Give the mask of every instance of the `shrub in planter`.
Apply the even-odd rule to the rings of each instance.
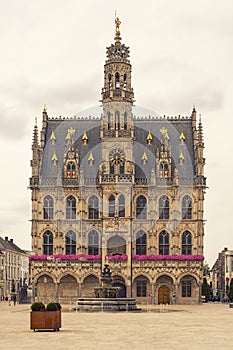
[[[31,306],[31,310],[34,311],[38,311],[45,310],[45,305],[41,302],[34,302]]]
[[[54,311],[61,310],[61,305],[59,303],[55,302],[52,302],[48,304],[46,310],[49,311]]]

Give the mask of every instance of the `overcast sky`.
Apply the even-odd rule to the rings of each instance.
[[[141,2],[132,1],[88,0],[84,1],[72,0],[10,0],[6,1],[0,0],[0,41],[1,45],[0,84],[0,156],[1,163],[0,180],[0,236],[12,238],[21,248],[30,249],[31,244],[30,229],[30,192],[27,188],[29,183],[32,133],[36,115],[40,126],[43,107],[47,103],[49,117],[64,116],[72,116],[90,107],[99,105],[100,95],[103,84],[103,75],[106,47],[114,41],[114,26],[115,8],[122,23],[121,28],[122,41],[129,46],[132,66],[132,82],[135,94],[136,104],[150,109],[160,115],[190,115],[194,104],[202,119],[204,129],[207,184],[209,188],[207,191],[205,208],[205,257],[211,266],[224,246],[233,249],[233,230],[230,223],[231,217],[233,189],[231,182],[233,175],[232,154],[233,98],[233,4],[232,0],[145,0]]]

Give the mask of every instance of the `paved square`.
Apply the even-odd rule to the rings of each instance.
[[[127,349],[188,350],[233,350],[233,309],[230,309],[228,304],[219,304],[215,303],[191,306],[169,306],[162,311],[159,306],[151,307],[151,312],[133,313],[86,313],[70,312],[68,305],[63,305],[62,320],[62,327],[60,332],[34,332],[30,329],[30,305],[23,305],[9,306],[4,301],[0,305],[0,349],[45,349],[54,349],[58,350],[73,349]]]

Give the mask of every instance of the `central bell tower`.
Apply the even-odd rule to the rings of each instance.
[[[104,87],[102,91],[103,114],[101,132],[101,138],[110,137],[133,137],[133,128],[132,107],[134,100],[134,94],[133,89],[131,86],[131,65],[129,59],[129,47],[128,47],[121,43],[120,28],[121,21],[116,17],[115,23],[116,27],[115,32],[115,42],[111,46],[107,47],[107,56],[104,68]]]

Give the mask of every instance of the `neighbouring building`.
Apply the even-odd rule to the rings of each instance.
[[[0,236],[0,295],[1,299],[7,296],[12,293],[16,293],[20,299],[22,293],[26,293],[27,285],[29,277],[29,253],[19,248],[13,241],[13,239],[8,239],[8,236],[4,239]]]
[[[33,136],[30,186],[32,193],[32,224],[31,231],[33,255],[30,260],[30,273],[34,300],[73,302],[80,296],[93,296],[93,288],[99,284],[101,271],[106,263],[110,264],[113,280],[113,285],[121,287],[121,296],[135,297],[139,303],[198,303],[201,299],[201,287],[203,275],[204,199],[206,184],[204,170],[205,160],[203,154],[204,146],[201,120],[197,121],[197,114],[194,107],[190,117],[141,116],[134,113],[134,93],[131,81],[131,66],[129,58],[129,48],[122,43],[120,33],[120,21],[116,18],[116,29],[114,43],[107,47],[107,55],[104,67],[104,86],[102,90],[102,116],[62,118],[64,117],[49,117],[46,108],[43,111],[40,138],[37,125],[35,125]]]
[[[228,248],[224,248],[218,255],[218,257],[212,268],[211,273],[211,277],[212,281],[213,295],[219,297],[221,301],[224,297],[227,297],[229,286],[230,288],[230,282],[233,277],[233,250],[228,250]]]

